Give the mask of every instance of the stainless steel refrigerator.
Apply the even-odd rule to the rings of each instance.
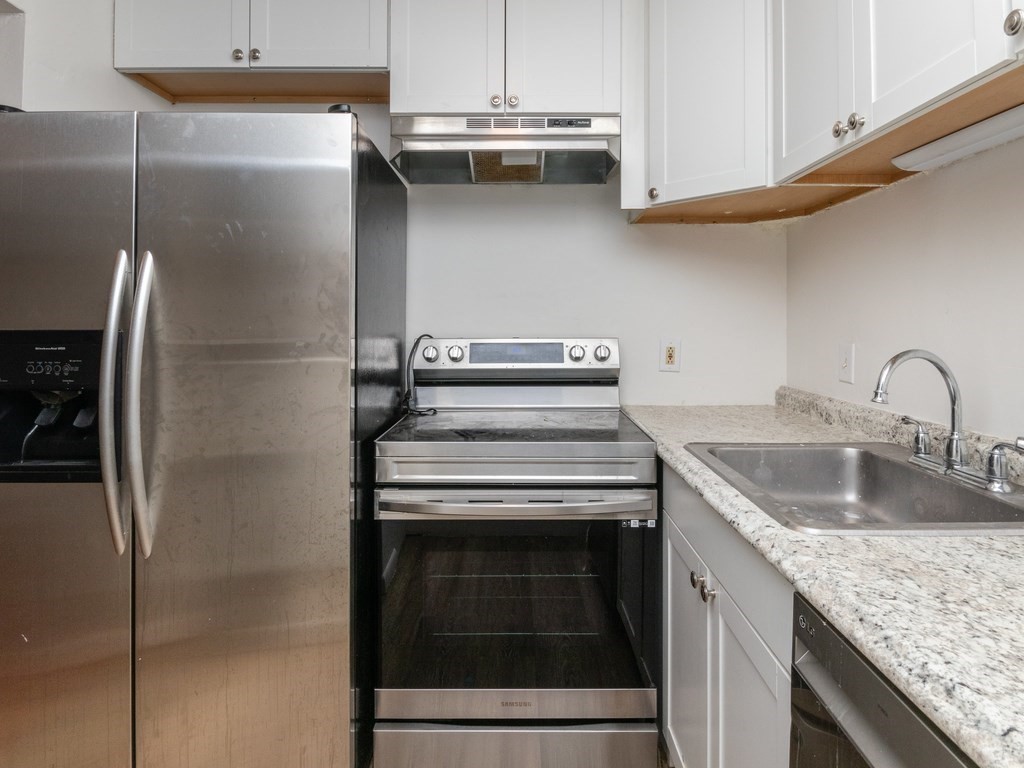
[[[370,733],[373,649],[372,566],[372,440],[399,412],[405,293],[406,188],[348,114],[25,113],[0,116],[0,765],[167,768],[340,768],[365,763],[364,737]]]

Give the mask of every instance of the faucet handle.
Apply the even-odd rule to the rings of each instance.
[[[1008,478],[1008,469],[1006,453],[1007,448],[1024,454],[1024,437],[1018,437],[1014,443],[1000,442],[995,444],[988,453],[986,471],[987,490],[998,493],[1008,493],[1013,491],[1014,487]]]
[[[930,456],[930,436],[923,424],[919,421],[908,416],[901,416],[901,423],[913,425],[917,428],[914,438],[914,455],[921,457]]]

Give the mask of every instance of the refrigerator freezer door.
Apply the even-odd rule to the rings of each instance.
[[[75,765],[84,768],[129,768],[131,764],[131,556],[118,557],[112,544],[103,490],[99,483],[41,483],[0,481],[0,696],[0,765],[34,768]],[[27,113],[0,115],[0,329],[7,331],[99,331],[104,328],[111,284],[120,248],[132,254],[136,116],[131,113]],[[6,389],[0,393],[0,411],[16,402],[22,406],[32,395]],[[128,491],[115,478],[115,490]]]
[[[139,116],[138,252],[153,252],[153,278],[142,364],[142,456],[153,546],[150,558],[136,560],[136,727],[138,768],[348,766],[350,757],[349,592],[350,346],[353,333],[352,118],[344,115],[230,115],[153,113]]]

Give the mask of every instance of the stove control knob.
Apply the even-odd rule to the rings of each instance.
[[[422,354],[425,361],[429,363],[433,363],[437,361],[439,356],[439,352],[436,346],[430,345],[425,348]]]
[[[463,359],[464,355],[464,351],[462,347],[458,346],[451,346],[448,351],[448,356],[451,361],[455,363],[459,362]]]
[[[569,352],[569,356],[572,361],[577,362],[582,361],[585,355],[585,351],[583,347],[579,345],[575,345],[570,348]]]
[[[610,357],[611,351],[608,346],[601,344],[595,349],[594,356],[597,361],[603,363],[607,361]]]

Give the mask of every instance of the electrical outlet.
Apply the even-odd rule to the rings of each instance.
[[[855,360],[855,345],[852,343],[840,343],[838,350],[837,367],[839,381],[854,384]]]
[[[660,342],[659,367],[659,371],[680,372],[680,341],[677,339],[662,339]]]

